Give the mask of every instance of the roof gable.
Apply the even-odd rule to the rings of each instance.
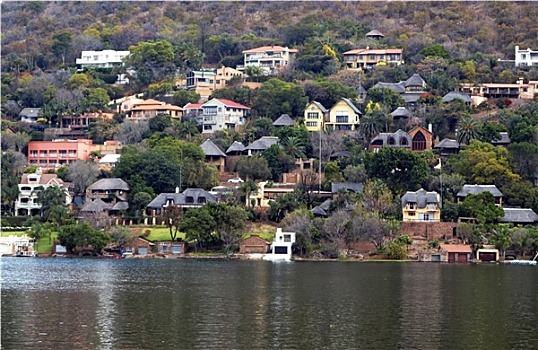
[[[293,126],[295,125],[293,121],[289,115],[287,114],[283,114],[272,124],[275,126]]]
[[[220,150],[220,148],[216,145],[209,139],[207,139],[201,146],[202,150],[206,156],[211,156],[226,157],[226,154]]]

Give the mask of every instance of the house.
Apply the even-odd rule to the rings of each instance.
[[[121,156],[121,154],[105,154],[98,162],[100,166],[111,168],[115,166],[119,160],[119,159]]]
[[[483,83],[476,85],[472,83],[466,83],[460,84],[459,90],[465,94],[470,95],[474,105],[478,105],[483,102],[491,98],[507,98],[516,99],[533,100],[538,92],[538,80],[531,80],[527,83],[524,83],[523,78],[519,78],[516,83]]]
[[[457,99],[462,100],[465,104],[469,105],[473,102],[470,96],[462,92],[456,91],[452,91],[447,94],[442,98],[443,102],[448,103],[449,103]]]
[[[500,219],[502,223],[511,223],[517,225],[538,225],[538,214],[533,211],[532,209],[528,208],[503,208],[504,212],[504,216]]]
[[[270,148],[273,144],[278,144],[280,140],[279,139],[278,137],[268,136],[264,136],[257,140],[256,140],[247,146],[245,149],[248,153],[249,156],[253,154],[261,152],[266,150]]]
[[[335,183],[331,183],[331,193],[336,194],[340,191],[338,190],[344,189],[349,192],[357,193],[362,192],[363,185],[362,183],[342,182],[333,182]]]
[[[471,261],[471,255],[472,251],[469,245],[459,244],[440,244],[440,250],[447,255],[447,262],[452,263],[456,262],[459,263],[466,263]]]
[[[230,156],[237,156],[244,155],[246,152],[246,148],[241,142],[235,141],[234,141],[230,147],[226,150],[226,155]]]
[[[271,182],[266,181],[258,183],[258,189],[250,194],[250,201],[254,201],[256,207],[263,207],[267,208],[270,207],[270,202],[274,200],[280,196],[284,196],[294,191],[294,184],[274,184]],[[249,206],[248,200],[249,200],[247,195],[246,201],[246,205]],[[268,183],[274,185],[271,187],[266,187]]]
[[[235,129],[242,126],[250,115],[250,108],[230,100],[213,98],[202,105],[203,112],[201,120],[202,130],[202,134],[211,134],[218,130],[231,129]]]
[[[434,148],[440,155],[445,156],[456,154],[459,152],[460,145],[456,140],[452,139],[445,138],[435,145]]]
[[[265,46],[242,51],[244,58],[244,66],[237,66],[237,70],[246,72],[248,67],[260,67],[263,71],[265,75],[277,75],[291,63],[293,62],[298,51],[297,49],[291,49],[287,47],[277,46]]]
[[[290,126],[292,127],[295,125],[293,121],[289,115],[287,114],[282,114],[278,119],[273,122],[273,126],[278,127]]]
[[[401,202],[403,217],[402,221],[406,222],[411,221],[429,222],[433,221],[437,222],[441,222],[441,209],[442,205],[440,195],[434,191],[428,192],[423,189],[421,189],[415,192],[408,191],[401,197]]]
[[[69,191],[69,184],[58,178],[56,174],[42,174],[42,170],[38,169],[34,174],[22,174],[21,182],[18,186],[19,190],[19,194],[15,204],[15,210],[16,216],[31,216],[38,215],[42,207],[42,204],[38,202],[38,188],[42,187],[43,191],[52,186],[60,187],[65,193],[65,205],[68,206],[72,201],[72,197]]]
[[[97,181],[86,188],[86,202],[80,212],[95,213],[105,212],[107,216],[111,216],[118,215],[129,208],[128,201],[128,194],[130,191],[130,187],[126,182],[119,178],[105,178]]]
[[[409,133],[411,140],[411,151],[419,152],[432,149],[433,141],[433,134],[431,130],[431,123],[429,126],[429,130],[421,126],[417,126],[412,129]]]
[[[399,107],[393,111],[390,115],[392,116],[394,121],[396,121],[402,119],[408,119],[412,118],[412,114],[404,107]]]
[[[400,129],[393,133],[381,133],[372,139],[369,146],[369,149],[375,152],[379,149],[385,147],[397,147],[409,149],[411,148],[411,139],[410,135],[406,132]]]
[[[179,193],[179,188],[176,188],[176,193],[161,193],[147,205],[147,214],[153,217],[153,225],[156,222],[155,217],[160,216],[167,207],[174,206],[185,208],[196,208],[204,206],[207,202],[216,202],[216,197],[212,194],[200,188],[188,188],[181,193]]]
[[[187,72],[184,88],[190,90],[194,90],[201,96],[201,100],[206,101],[213,91],[219,89],[226,88],[232,79],[239,79],[243,78],[243,72],[229,67],[221,67],[216,69],[204,69],[196,71],[192,70]]]
[[[81,51],[81,58],[76,58],[76,65],[83,69],[92,67],[103,68],[119,67],[124,65],[123,60],[126,57],[131,53],[128,51],[102,50],[104,51]]]
[[[128,110],[122,109],[122,111],[126,113],[126,119],[136,121],[139,120],[147,120],[159,114],[168,114],[173,119],[178,120],[182,118],[183,112],[183,108],[152,99],[148,99],[140,102],[135,102],[130,105]],[[121,105],[124,107],[128,106],[125,102]]]
[[[391,83],[379,82],[374,85],[374,88],[385,88],[390,89],[397,93],[401,95],[407,105],[415,105],[420,98],[422,94],[426,91],[426,83],[420,75],[415,73],[410,78],[405,81],[401,81],[397,83]]]
[[[316,101],[311,101],[306,107],[304,113],[304,118],[306,127],[309,132],[318,132],[324,128],[324,122],[327,115],[328,117],[328,110],[320,103]]]
[[[250,237],[244,239],[239,242],[239,254],[266,254],[269,250],[270,242],[262,238],[258,235],[250,235]]]
[[[384,35],[380,32],[377,30],[373,30],[365,34],[366,38],[370,38],[379,40],[384,38]]]
[[[292,254],[292,246],[296,241],[296,234],[293,232],[283,232],[281,228],[277,228],[276,234],[274,239],[270,247],[270,253],[263,256],[263,260],[291,260]]]
[[[39,114],[41,110],[41,108],[25,108],[19,113],[20,119],[21,117],[21,122],[31,123],[35,123],[40,118]]]
[[[532,50],[529,48],[525,49],[527,50],[521,49],[516,44],[515,49],[515,66],[518,67],[530,67],[538,65],[538,50]]]
[[[220,150],[217,145],[216,145],[208,138],[201,146],[202,150],[205,155],[205,160],[206,164],[214,166],[218,169],[219,172],[224,172],[225,166],[226,154]]]
[[[38,166],[44,170],[53,169],[62,166],[66,166],[73,162],[80,160],[87,161],[92,155],[92,153],[99,153],[102,155],[119,153],[123,145],[117,141],[107,141],[102,145],[94,145],[92,140],[86,139],[70,140],[72,139],[56,139],[51,141],[30,141],[28,144],[28,165],[33,165]]]
[[[185,121],[197,121],[200,125],[202,122],[203,109],[202,107],[203,103],[199,103],[195,104],[193,103],[189,103],[184,106],[183,107],[183,117]]]
[[[155,243],[148,240],[143,237],[134,237],[122,247],[118,247],[116,243],[112,243],[109,248],[103,249],[106,251],[114,251],[118,252],[123,255],[123,253],[130,253],[134,255],[141,256],[145,256],[154,252]]]
[[[390,64],[399,65],[403,64],[402,49],[371,49],[368,48],[364,49],[355,49],[343,53],[344,58],[344,62],[346,69],[355,70],[369,69],[379,64]]]
[[[495,205],[502,207],[502,199],[503,195],[499,189],[494,185],[466,185],[457,193],[457,202],[460,203],[464,201],[466,196],[470,194],[479,194],[486,191],[492,193],[495,199]]]
[[[0,236],[0,256],[35,256],[38,254],[34,249],[34,240],[30,237],[25,234],[21,236],[12,235],[6,236]]]
[[[360,123],[360,118],[363,113],[347,98],[341,98],[330,110],[328,120],[324,124],[324,129],[331,128],[334,130],[345,130],[352,131],[357,129]]]
[[[505,147],[509,145],[511,141],[509,136],[507,132],[499,132],[499,139],[495,139],[491,141],[492,144],[496,146],[505,146]]]
[[[187,242],[181,240],[181,241],[172,242],[170,241],[165,241],[159,242],[157,249],[159,254],[170,255],[185,255],[186,253],[187,246]]]

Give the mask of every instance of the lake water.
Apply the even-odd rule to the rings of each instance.
[[[530,266],[371,262],[363,263],[329,262],[299,262],[277,263],[262,261],[218,260],[20,258],[1,258],[1,349],[310,349],[538,349],[538,268]]]

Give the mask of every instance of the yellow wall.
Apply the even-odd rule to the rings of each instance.
[[[323,127],[324,121],[324,113],[319,109],[317,105],[313,103],[310,103],[307,107],[304,112],[304,117],[305,121],[304,121],[306,128],[309,132],[319,132],[322,127]],[[318,118],[316,119],[309,119],[308,116],[309,113],[318,113]],[[309,123],[313,123],[314,122],[317,124],[314,126],[309,126]]]
[[[336,129],[338,125],[348,125],[352,126],[350,130],[355,130],[355,126],[359,124],[359,115],[355,113],[355,112],[345,101],[341,100],[335,104],[331,109],[329,115],[329,119],[330,121],[325,124],[329,124]],[[348,123],[337,123],[337,116],[341,112],[347,112],[348,118]]]
[[[402,221],[406,222],[407,221],[427,221],[420,218],[420,214],[428,214],[430,217],[428,221],[432,221],[431,215],[433,215],[433,221],[440,222],[441,216],[441,212],[439,207],[435,204],[435,209],[431,210],[428,210],[427,206],[423,208],[419,208],[415,203],[415,209],[410,209],[408,204],[402,209],[403,217]],[[410,212],[414,212],[414,215],[409,215]]]

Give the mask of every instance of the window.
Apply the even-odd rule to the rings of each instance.
[[[358,58],[359,56],[359,60],[364,60],[364,55],[359,55]]]
[[[400,140],[400,144],[401,146],[405,146],[408,145],[408,141],[407,138],[403,137]]]
[[[41,150],[43,151],[40,151],[40,157],[47,157],[47,153],[49,153],[45,150]]]
[[[414,202],[408,202],[408,206],[410,210],[415,210],[417,206],[418,205]]]
[[[310,112],[308,113],[307,114],[307,119],[318,119],[319,117],[319,113],[315,112]]]
[[[428,210],[435,210],[435,203],[428,203],[427,208],[428,206]]]
[[[394,138],[393,137],[389,137],[388,140],[388,145],[395,145],[396,143]]]
[[[206,114],[217,114],[217,108],[216,106],[214,107],[204,107],[203,109],[203,113]]]
[[[218,111],[219,113],[222,112],[222,107],[218,107]]]
[[[96,55],[93,56],[94,61],[97,61],[98,60],[98,56]]]
[[[375,60],[376,56],[374,55],[369,55],[369,59],[371,60]]]
[[[212,125],[204,125],[204,130],[212,130]]]
[[[205,204],[206,202],[206,197],[200,196],[202,197],[198,197],[198,203],[201,204]]]
[[[186,199],[186,203],[192,204],[193,202],[194,204],[194,198],[191,196],[187,196]]]
[[[284,242],[291,242],[291,235],[287,234],[285,235],[284,236]]]
[[[317,127],[317,122],[306,122],[306,126],[309,127]]]
[[[412,140],[412,150],[415,151],[421,151],[425,149],[426,149],[426,141],[425,137],[422,132],[418,131],[420,132],[416,133]]]
[[[348,115],[338,115],[338,111],[336,117],[336,122],[339,123],[348,123],[348,119],[349,121]]]

